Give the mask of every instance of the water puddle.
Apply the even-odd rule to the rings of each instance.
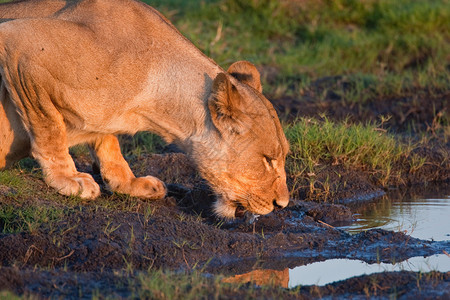
[[[295,287],[299,285],[315,285],[322,286],[337,281],[343,280],[357,276],[386,272],[403,271],[426,272],[435,271],[446,272],[450,271],[450,257],[445,254],[439,254],[428,257],[413,257],[402,262],[393,264],[385,263],[381,263],[369,264],[361,260],[341,259],[332,259],[321,262],[317,262],[303,266],[297,267],[289,271],[289,288]]]
[[[442,193],[440,197],[432,196],[409,196],[393,198],[385,198],[374,204],[368,209],[354,216],[358,219],[350,226],[338,227],[352,233],[358,233],[362,231],[377,228],[393,231],[402,231],[411,236],[417,238],[427,240],[441,241],[450,240],[450,195],[442,196]]]
[[[425,240],[436,241],[450,241],[450,191],[448,187],[440,187],[437,191],[420,191],[419,194],[408,191],[407,195],[388,193],[388,196],[368,206],[362,208],[360,213],[356,215],[357,220],[349,226],[337,227],[353,234],[372,229],[379,228],[392,231],[401,231],[413,237]],[[291,288],[301,285],[314,285],[323,286],[333,282],[344,280],[358,276],[377,273],[403,271],[423,272],[424,273],[433,271],[450,272],[450,255],[444,251],[444,253],[426,257],[421,256],[413,257],[399,263],[378,263],[370,264],[360,260],[346,259],[329,259],[324,261],[311,263],[291,269],[287,268],[280,270],[257,270],[244,274],[237,275],[224,279],[225,282],[238,283],[252,282],[257,285],[276,285],[286,288]]]
[[[247,273],[233,276],[223,279],[223,282],[234,283],[244,283],[251,282],[259,286],[266,285],[275,285],[286,288],[293,288],[299,286],[314,285],[323,286],[338,281],[344,280],[358,276],[385,272],[406,271],[422,272],[424,273],[433,271],[446,272],[450,272],[450,257],[446,254],[438,254],[427,257],[414,257],[398,263],[378,263],[370,264],[360,260],[342,259],[331,259],[324,261],[309,264],[291,269],[287,268],[282,270],[257,270]]]

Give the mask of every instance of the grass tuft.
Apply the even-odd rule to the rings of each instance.
[[[380,128],[380,124],[351,124],[347,121],[340,123],[334,123],[325,117],[321,120],[306,118],[301,118],[285,127],[285,133],[291,145],[291,152],[288,163],[288,172],[293,176],[313,175],[321,165],[341,165],[347,168],[357,168],[377,173],[382,182],[387,182],[392,173],[393,164],[410,154],[411,147],[397,142],[393,137]]]
[[[9,233],[28,232],[33,233],[44,224],[48,225],[58,220],[63,216],[64,212],[62,209],[58,208],[43,206],[29,206],[19,207],[11,205],[0,205],[0,233]]]
[[[210,298],[212,292],[214,295],[213,299],[218,299],[222,293],[226,295],[232,291],[246,298],[252,298],[256,296],[257,289],[253,287],[248,288],[244,292],[239,285],[235,285],[225,284],[221,282],[222,278],[220,275],[213,278],[205,276],[199,271],[194,271],[187,273],[177,273],[158,270],[156,271],[152,270],[147,273],[140,273],[137,278],[135,290],[138,298],[155,299],[203,299]]]

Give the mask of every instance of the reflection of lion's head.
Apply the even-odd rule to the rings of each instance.
[[[284,207],[288,204],[289,195],[286,183],[285,160],[289,146],[276,113],[272,105],[261,93],[260,75],[254,66],[247,62],[242,61],[234,64],[229,68],[227,73],[220,73],[214,80],[211,94],[208,101],[210,115],[215,134],[209,135],[201,145],[193,150],[193,155],[204,178],[210,182],[218,197],[215,207],[215,211],[218,215],[233,218],[237,209],[242,208],[256,214],[266,214],[272,211],[275,206]]]

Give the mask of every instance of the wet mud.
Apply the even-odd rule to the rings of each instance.
[[[335,166],[328,166],[316,176],[328,176],[333,191],[324,202],[318,194],[313,200],[308,193],[306,185],[297,190],[288,207],[254,219],[248,215],[235,220],[222,220],[215,217],[211,209],[214,195],[184,154],[166,150],[167,153],[143,155],[129,159],[132,168],[136,175],[156,175],[168,184],[169,195],[162,200],[148,202],[120,195],[104,194],[101,200],[71,205],[44,199],[25,199],[25,201],[40,201],[43,206],[58,206],[62,213],[58,220],[27,231],[0,235],[0,290],[41,298],[91,298],[95,296],[124,298],[135,297],[133,279],[141,272],[157,269],[188,272],[200,269],[204,274],[223,275],[225,282],[254,282],[225,292],[220,299],[237,298],[252,284],[269,284],[269,288],[253,291],[260,298],[271,298],[275,290],[286,299],[300,299],[338,297],[361,297],[388,298],[393,295],[409,299],[417,298],[444,299],[450,296],[450,274],[437,272],[425,274],[410,272],[394,272],[362,276],[327,285],[323,287],[307,286],[288,291],[277,288],[287,288],[286,269],[333,258],[349,258],[362,260],[369,263],[401,261],[414,256],[427,256],[450,252],[450,241],[426,241],[413,238],[402,232],[390,232],[378,229],[351,235],[335,227],[352,221],[354,213],[368,206],[388,192],[360,170],[345,170]],[[403,188],[432,181],[449,184],[449,165],[430,164],[430,169],[422,174],[411,174],[402,184]],[[353,114],[352,107],[329,103],[312,104],[311,112],[323,106],[325,111],[339,118],[345,113]],[[440,141],[421,149],[431,160],[441,160],[436,147],[449,150],[448,143]],[[422,123],[432,122],[434,116],[412,112],[406,115],[405,121],[391,124],[396,128],[413,119]],[[0,184],[0,197],[3,203],[15,203],[15,190]],[[274,101],[282,114],[289,109],[291,113],[297,105],[286,100],[281,99]],[[77,157],[77,168],[90,172],[100,180],[85,157]],[[371,110],[372,118],[382,110],[370,108],[360,118],[365,119]],[[386,105],[395,109],[402,106],[402,100],[393,104],[386,101]],[[214,290],[210,290],[208,298],[214,298]],[[438,106],[447,103],[441,99]],[[339,181],[346,181],[345,188]],[[307,109],[301,113],[308,115]]]

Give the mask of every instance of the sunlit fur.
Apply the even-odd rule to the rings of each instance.
[[[0,168],[7,167],[24,156],[32,155],[42,167],[45,182],[64,195],[77,194],[84,198],[96,198],[100,193],[99,186],[90,175],[78,172],[68,150],[71,145],[87,143],[105,182],[111,190],[139,197],[153,199],[164,197],[167,188],[160,180],[151,176],[136,178],[121,154],[116,134],[133,134],[139,131],[151,131],[180,146],[188,155],[219,197],[214,209],[219,216],[233,217],[238,205],[256,214],[264,214],[273,210],[275,203],[283,208],[290,201],[286,185],[285,158],[289,148],[278,118],[270,102],[263,96],[259,73],[251,63],[243,61],[233,63],[226,72],[180,34],[170,22],[154,9],[139,1],[129,0],[31,0],[0,5],[0,68],[1,78],[0,99]],[[273,159],[273,163],[264,162],[266,157]]]

